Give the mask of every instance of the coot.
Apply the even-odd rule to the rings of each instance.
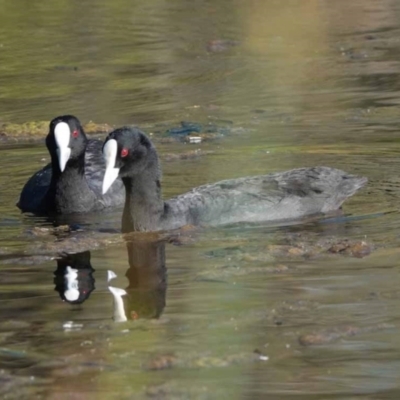
[[[102,210],[111,207],[123,206],[125,197],[123,185],[120,179],[116,180],[107,194],[103,196],[101,187],[105,168],[104,160],[101,152],[102,142],[98,140],[88,140],[78,119],[72,115],[58,116],[50,122],[49,132],[46,138],[46,144],[51,157],[51,162],[32,176],[22,190],[17,206],[24,212],[31,212],[37,214],[61,214],[82,213]]]
[[[294,219],[310,215],[337,210],[345,200],[352,195],[367,182],[366,178],[348,174],[342,170],[326,167],[301,168],[278,173],[232,179],[204,185],[164,202],[162,198],[160,181],[161,177],[161,170],[156,150],[149,138],[139,129],[128,127],[122,127],[109,134],[104,143],[103,152],[106,163],[106,170],[103,182],[103,193],[107,192],[117,177],[121,177],[125,188],[126,199],[122,219],[122,232],[151,231],[175,229],[189,224],[194,225],[202,224],[211,226],[241,222],[255,222]]]

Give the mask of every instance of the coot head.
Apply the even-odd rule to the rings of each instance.
[[[122,127],[111,132],[106,139],[103,146],[103,154],[106,164],[106,170],[103,182],[103,194],[106,193],[110,186],[119,175],[121,178],[134,177],[146,171],[153,172],[158,175],[159,174],[158,157],[154,146],[144,133],[138,129],[133,127]]]
[[[75,160],[83,156],[86,148],[87,138],[79,121],[77,118],[71,115],[64,115],[53,119],[50,123],[49,132],[46,138],[46,145],[53,160],[59,167],[61,172],[63,172],[69,160]]]

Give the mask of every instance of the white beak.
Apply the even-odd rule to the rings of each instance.
[[[106,142],[103,148],[103,154],[106,165],[106,168],[103,180],[102,193],[105,194],[108,190],[112,184],[117,178],[119,173],[119,168],[115,168],[115,164],[116,160],[118,145],[115,139],[111,139]]]
[[[69,266],[68,265],[66,269],[67,273],[64,276],[65,281],[66,285],[66,290],[64,291],[64,295],[67,301],[73,301],[78,300],[80,292],[79,294],[78,274],[78,270],[74,269]]]
[[[113,279],[117,277],[116,273],[111,270],[107,270],[107,282],[109,282]]]
[[[112,295],[114,300],[113,318],[115,322],[122,322],[127,321],[126,313],[125,312],[124,305],[122,297],[128,293],[124,290],[125,289],[109,286],[108,288]]]
[[[68,124],[64,122],[59,122],[56,126],[54,132],[57,149],[57,153],[58,157],[60,170],[63,172],[68,161],[70,157],[71,152],[71,148],[69,146],[70,137],[71,133],[70,128]]]

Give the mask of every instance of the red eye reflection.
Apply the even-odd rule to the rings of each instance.
[[[131,311],[131,316],[132,320],[135,320],[139,318],[139,316],[136,311]]]
[[[72,135],[75,139],[76,138],[80,135],[79,134],[78,130],[74,130],[72,133]]]
[[[129,152],[128,149],[124,148],[121,150],[121,157],[125,157],[127,156]]]

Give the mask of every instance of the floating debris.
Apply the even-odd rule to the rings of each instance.
[[[372,250],[372,245],[364,241],[351,241],[346,239],[332,245],[327,251],[335,254],[337,253],[352,256],[358,258],[362,258],[370,254]]]
[[[259,349],[255,349],[254,352],[254,353],[259,356],[258,357],[260,361],[268,361],[269,359],[269,357],[263,354]]]
[[[368,333],[386,329],[389,329],[394,327],[393,325],[385,324],[379,324],[375,326],[363,327],[348,326],[326,330],[320,332],[302,335],[298,339],[300,344],[304,346],[321,345],[329,343],[341,338],[354,336],[360,334]]]
[[[198,144],[196,143],[201,143],[202,139],[202,137],[198,136],[189,136],[189,143],[193,143]]]
[[[207,140],[213,140],[221,136],[224,136],[230,133],[232,129],[230,126],[230,128],[210,122],[203,124],[195,122],[181,121],[180,126],[167,129],[164,131],[155,131],[160,134],[179,138],[184,139],[189,136],[200,137],[202,141]]]
[[[269,254],[275,257],[303,258],[306,259],[317,257],[327,253],[330,254],[338,254],[351,257],[362,258],[369,255],[376,247],[371,243],[364,241],[336,238],[325,238],[317,240],[316,242],[308,241],[309,237],[305,242],[304,238],[300,238],[301,241],[290,240],[291,244],[276,244],[267,246],[267,250]]]

